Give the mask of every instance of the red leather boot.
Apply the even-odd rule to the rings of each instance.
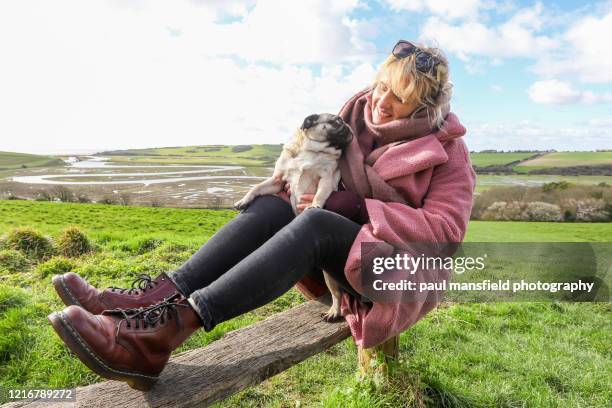
[[[147,275],[141,275],[132,283],[132,287],[128,289],[113,287],[100,291],[88,283],[76,273],[69,272],[62,275],[55,275],[52,279],[52,283],[59,296],[66,305],[74,305],[79,306],[93,314],[99,314],[106,310],[121,308],[133,308],[146,307],[160,301],[177,293],[177,288],[164,272],[154,279]]]
[[[104,378],[127,382],[130,387],[146,392],[154,385],[167,362],[172,351],[180,345],[195,331],[202,326],[200,319],[185,297],[178,294],[146,308],[105,310],[101,315],[94,315],[78,306],[69,306],[64,311],[51,313],[48,318],[58,335],[86,366]]]

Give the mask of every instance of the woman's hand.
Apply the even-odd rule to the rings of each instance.
[[[302,194],[298,200],[297,209],[299,213],[303,212],[306,208],[310,207],[314,198],[314,194]],[[290,184],[286,181],[283,188],[289,197],[291,195]]]
[[[314,194],[302,194],[299,199],[297,206],[298,212],[301,212],[300,213],[306,209],[312,206],[312,202],[314,198]]]
[[[336,213],[354,221],[362,225],[369,222],[369,217],[364,199],[352,192],[344,190],[342,191],[333,191],[323,207],[328,210]],[[314,194],[303,194],[300,198],[297,207],[299,214],[307,208],[311,207],[314,198]],[[289,183],[285,183],[283,189],[289,197],[291,192]]]

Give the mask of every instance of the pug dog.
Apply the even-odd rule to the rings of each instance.
[[[276,163],[272,176],[250,189],[243,198],[234,204],[235,209],[245,209],[257,196],[278,193],[283,189],[286,183],[290,184],[291,191],[290,202],[295,215],[300,215],[297,206],[300,196],[304,194],[315,194],[311,204],[308,208],[322,208],[332,192],[336,191],[340,178],[340,172],[337,161],[354,136],[349,126],[337,115],[324,113],[308,115],[290,141],[284,145],[280,156]],[[322,316],[324,320],[330,322],[341,319],[340,306],[341,291],[337,283],[327,272],[323,271],[326,284],[332,295],[332,305],[329,311]]]

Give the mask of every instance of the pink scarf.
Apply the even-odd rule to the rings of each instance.
[[[419,112],[413,117],[394,120],[378,126],[372,122],[372,98],[373,88],[369,87],[354,95],[342,108],[339,114],[353,131],[354,138],[345,151],[339,161],[342,180],[346,189],[354,192],[364,198],[373,198],[388,202],[397,202],[406,204],[405,199],[391,186],[384,181],[372,167],[378,158],[394,143],[398,144],[404,141],[415,139],[430,134],[437,130],[431,128],[426,109]],[[443,108],[443,116],[447,115],[450,109],[447,103]],[[374,140],[378,147],[373,149]]]

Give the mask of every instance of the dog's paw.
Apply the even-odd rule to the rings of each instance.
[[[341,321],[344,317],[341,315],[340,311],[336,309],[332,306],[327,313],[322,313],[321,316],[323,321],[330,323]]]
[[[319,208],[319,209],[323,207],[316,205],[311,205],[307,207],[305,207],[304,211],[309,210],[307,209]]]
[[[244,209],[248,206],[251,201],[252,200],[248,200],[245,198],[242,199],[234,203],[233,206],[235,209],[240,210]]]

